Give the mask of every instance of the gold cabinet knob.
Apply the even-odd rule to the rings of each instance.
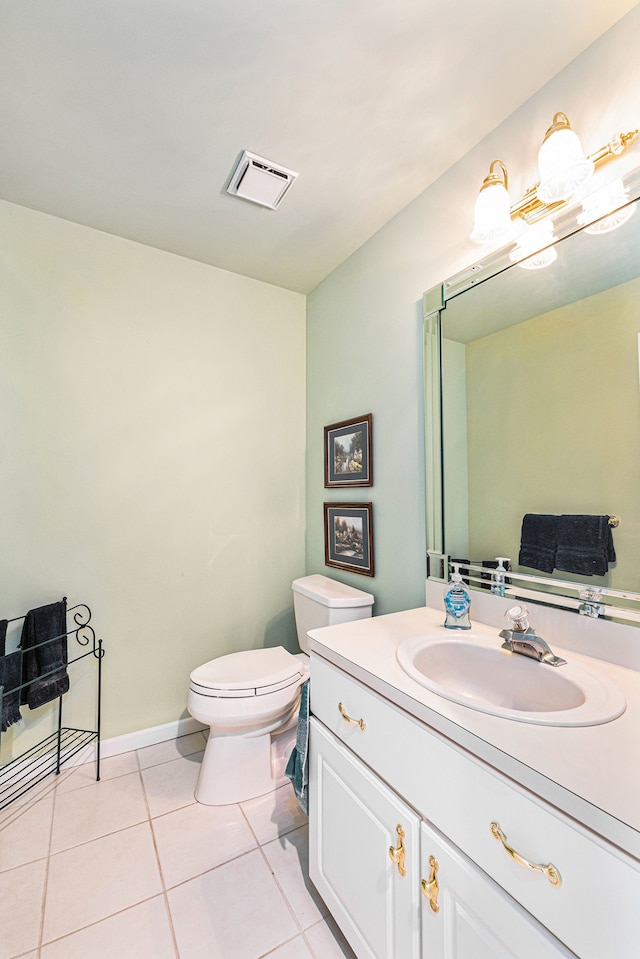
[[[437,878],[437,874],[439,867],[439,863],[433,855],[429,856],[430,873],[429,880],[421,879],[421,891],[428,901],[431,908],[434,913],[438,912],[440,908],[438,902],[439,886]]]
[[[397,865],[399,873],[402,877],[406,876],[405,859],[405,851],[404,842],[405,832],[402,826],[398,824],[396,828],[398,839],[398,843],[396,847],[391,846],[389,849],[389,854],[391,861]]]

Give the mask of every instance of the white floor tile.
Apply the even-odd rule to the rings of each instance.
[[[263,848],[264,853],[300,927],[305,929],[321,920],[327,913],[327,908],[310,881],[308,875],[308,825],[286,834],[282,837],[267,844]]]
[[[177,959],[171,917],[184,959],[355,959],[308,878],[307,818],[298,805],[289,782],[275,792],[240,805],[209,807],[196,803],[193,794],[207,735],[197,732],[183,739],[102,760],[100,784],[95,781],[95,763],[64,768],[60,777],[51,776],[0,813],[0,959],[145,959]],[[44,920],[43,945],[38,952],[43,910]],[[50,839],[55,851],[49,856]]]
[[[144,823],[69,849],[52,856],[50,860],[45,911],[43,942],[49,942],[161,893],[161,882],[149,823]]]
[[[128,775],[92,784],[57,796],[55,803],[51,852],[55,853],[148,820],[148,813],[139,771]]]
[[[195,803],[155,819],[152,823],[164,881],[167,888],[199,875],[256,847],[256,841],[245,819],[237,805],[215,807]]]
[[[159,816],[195,802],[194,791],[200,769],[202,753],[198,753],[149,767],[142,770],[142,778],[151,816]]]
[[[44,946],[41,951],[41,959],[111,959],[115,956],[119,959],[175,959],[176,954],[164,896],[159,896],[54,942]]]
[[[52,795],[34,803],[24,804],[12,810],[10,818],[9,807],[5,812],[5,820],[0,826],[0,872],[30,862],[48,857],[50,843],[54,801]]]
[[[0,959],[8,959],[38,947],[40,923],[46,871],[46,859],[24,865],[0,874]]]
[[[137,754],[141,769],[167,762],[199,752],[202,752],[206,745],[206,735],[201,732],[197,732],[182,737],[138,749]]]
[[[248,820],[260,844],[266,843],[282,835],[307,823],[307,817],[300,807],[295,797],[292,786],[288,783],[273,792],[241,804],[242,809]]]
[[[260,852],[256,850],[169,891],[168,898],[180,955],[186,959],[258,959],[276,947],[295,937],[298,931],[287,906]]]
[[[45,779],[27,788],[23,794],[11,800],[10,804],[0,811],[0,826],[14,818],[17,810],[25,806],[32,805],[41,800],[55,795],[59,778],[53,773],[46,776]],[[23,785],[28,786],[28,782]]]
[[[298,937],[269,953],[264,959],[314,959],[302,937]]]
[[[314,959],[358,959],[355,955],[339,929],[331,917],[306,930],[305,935],[313,953]]]
[[[64,768],[59,778],[57,789],[58,794],[96,783],[96,764],[93,760],[77,766]],[[100,765],[100,782],[126,775],[139,771],[135,751],[126,753],[102,759]]]

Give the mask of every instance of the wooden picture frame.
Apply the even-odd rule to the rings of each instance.
[[[365,415],[329,425],[324,428],[324,487],[328,488],[373,487],[372,461],[372,414]]]
[[[324,511],[325,565],[372,577],[374,576],[374,562],[372,508],[372,503],[330,503],[324,502]]]

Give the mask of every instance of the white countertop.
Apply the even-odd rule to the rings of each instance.
[[[310,650],[349,673],[401,708],[460,745],[611,842],[640,860],[640,672],[553,646],[553,652],[617,684],[628,704],[624,713],[611,722],[585,727],[550,727],[520,722],[489,715],[444,699],[412,680],[396,662],[396,649],[403,640],[442,628],[444,638],[466,634],[443,629],[443,611],[425,607],[310,631]],[[498,629],[473,621],[473,632],[495,639],[499,646]]]

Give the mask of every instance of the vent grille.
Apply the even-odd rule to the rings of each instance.
[[[267,159],[244,150],[233,172],[226,192],[230,194],[271,209],[276,209],[297,177],[297,173],[284,167],[276,165]]]

